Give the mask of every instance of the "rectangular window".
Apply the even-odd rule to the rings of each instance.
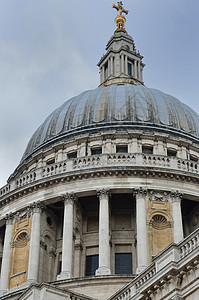
[[[132,64],[130,63],[128,63],[128,75],[131,76],[132,76]]]
[[[142,146],[142,153],[149,154],[153,154],[153,147],[151,146],[152,147],[148,146]]]
[[[172,157],[176,157],[177,152],[174,150],[167,150],[167,156]]]
[[[115,256],[115,274],[132,274],[132,254],[130,253],[116,253]]]
[[[68,159],[77,158],[77,152],[72,152],[67,155],[68,157]]]
[[[116,146],[116,153],[128,153],[128,146],[126,145],[122,145],[120,146]]]
[[[196,156],[190,155],[190,160],[196,162],[198,161],[198,158]]]
[[[46,161],[46,165],[49,165],[55,163],[55,158],[51,158]]]
[[[103,154],[102,153],[102,148],[95,148],[91,149],[91,155]]]
[[[95,271],[98,269],[99,263],[99,255],[88,255],[90,256],[86,256],[86,271],[85,276],[93,276],[95,275]]]

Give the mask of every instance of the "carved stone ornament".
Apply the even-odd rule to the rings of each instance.
[[[136,196],[137,195],[138,196],[142,196],[142,197],[146,195],[148,191],[147,189],[144,189],[141,187],[137,189],[133,189],[133,195]]]
[[[35,213],[36,212],[40,212],[38,213],[44,212],[42,211],[46,208],[45,207],[44,205],[40,203],[40,201],[36,202],[34,202],[28,206],[29,211],[30,209],[31,214]]]
[[[61,195],[62,201],[64,201],[65,204],[70,204],[74,205],[74,204],[77,199],[77,198],[74,192],[70,192],[72,193],[66,193]]]
[[[102,198],[111,196],[110,195],[110,189],[106,189],[102,188],[103,189],[97,190],[97,197]]]
[[[19,221],[30,217],[31,215],[31,209],[28,205],[25,210],[16,212],[15,215],[15,221]]]
[[[178,192],[177,190],[176,192],[172,192],[171,195],[173,204],[175,202],[181,203],[181,200],[183,196],[183,194]]]
[[[12,224],[14,219],[14,216],[11,212],[10,214],[6,214],[5,218],[4,219],[6,222],[6,224]]]
[[[149,200],[151,201],[164,203],[169,201],[169,193],[167,192],[162,192],[150,191],[149,194]]]

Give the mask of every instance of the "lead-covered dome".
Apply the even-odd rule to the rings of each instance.
[[[93,90],[86,91],[75,97],[71,98],[49,115],[49,116],[33,135],[30,140],[23,156],[22,160],[30,156],[31,154],[40,149],[54,143],[59,140],[67,138],[83,132],[89,132],[95,130],[102,130],[106,128],[118,128],[118,129],[130,127],[130,128],[153,127],[162,130],[173,131],[190,135],[198,139],[199,135],[199,116],[189,107],[174,97],[155,89],[148,88],[143,85],[121,84],[113,84],[108,86],[101,86]]]

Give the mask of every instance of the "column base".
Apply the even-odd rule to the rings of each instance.
[[[136,269],[136,274],[138,274],[145,270],[148,266],[141,266]]]
[[[105,275],[111,275],[111,273],[110,268],[106,267],[100,267],[96,270],[95,274],[96,276]]]
[[[58,275],[57,276],[57,280],[62,280],[69,279],[73,277],[71,273],[72,272],[67,271],[66,272],[62,272]]]

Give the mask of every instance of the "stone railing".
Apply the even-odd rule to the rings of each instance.
[[[9,192],[38,180],[52,176],[75,171],[87,169],[100,168],[110,168],[110,166],[117,167],[123,166],[135,168],[151,168],[149,167],[165,169],[172,171],[182,171],[191,174],[199,174],[199,163],[192,162],[174,157],[167,157],[158,155],[154,155],[139,153],[135,154],[125,153],[115,153],[113,154],[105,154],[89,156],[78,158],[70,159],[42,167],[30,172],[25,173],[18,178],[12,180],[6,185],[0,189],[0,198],[5,195],[9,193]]]
[[[42,177],[46,177],[53,176],[54,175],[63,173],[67,171],[67,163],[65,162],[61,162],[59,163],[58,163],[50,165],[47,166],[42,169],[42,173],[41,175]]]
[[[198,256],[199,244],[199,228],[198,228],[182,241],[176,245],[177,244],[172,244],[164,250],[154,258],[154,262],[144,271],[140,274],[116,294],[112,296],[109,300],[128,300],[137,294],[139,294],[139,290],[145,285],[143,284],[149,284],[149,281],[152,281],[155,276],[160,272],[158,272],[160,264],[165,260],[165,266],[168,266],[168,264],[173,262],[178,263],[180,260],[181,264],[184,259],[190,255],[190,259],[192,254]],[[139,297],[133,299],[140,299]],[[197,248],[197,250],[194,254],[194,252]],[[167,260],[169,256],[169,261]]]
[[[15,183],[16,183],[16,188],[19,188],[20,187],[28,184],[35,181],[36,179],[36,172],[30,172],[28,173],[27,173],[21,176],[17,179]]]
[[[136,288],[138,288],[142,285],[147,281],[153,277],[156,273],[156,269],[154,264],[149,267],[151,268],[147,268],[147,269],[143,274],[143,275],[140,279],[139,278],[135,284]]]
[[[184,241],[179,244],[180,246],[180,250],[179,248],[180,253],[180,257],[183,258],[193,251],[197,248],[199,248],[199,229],[198,229],[188,236]]]

